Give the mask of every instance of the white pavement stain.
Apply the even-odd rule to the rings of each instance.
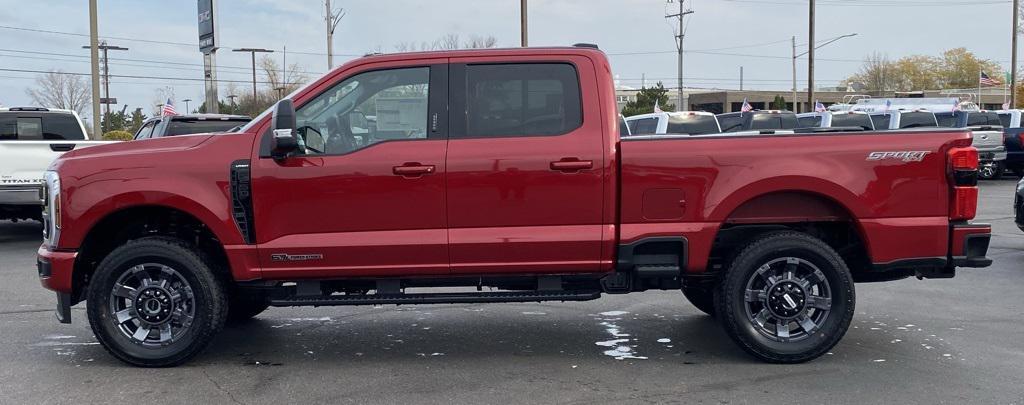
[[[638,345],[627,345],[634,340],[628,333],[624,333],[616,321],[620,320],[622,315],[629,314],[625,311],[608,311],[598,314],[604,318],[600,317],[596,319],[603,321],[598,324],[603,326],[608,334],[615,339],[595,342],[596,345],[604,347],[610,347],[611,349],[603,351],[603,354],[619,360],[632,359],[645,360],[649,357],[637,355],[634,350]]]

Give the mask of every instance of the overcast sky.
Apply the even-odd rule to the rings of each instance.
[[[853,33],[859,34],[818,50],[816,83],[834,85],[858,69],[864,56],[877,51],[894,58],[910,54],[936,55],[948,48],[964,47],[1007,68],[1010,60],[1011,2],[1007,0],[818,0],[817,40]],[[739,67],[745,67],[745,88],[788,91],[791,78],[790,37],[796,35],[798,43],[807,43],[807,0],[686,0],[695,12],[687,21],[686,40],[685,74],[687,87],[739,88]],[[98,31],[112,43],[131,50],[112,52],[112,60],[110,74],[158,77],[146,79],[112,78],[111,93],[121,103],[151,111],[159,89],[171,85],[181,112],[184,98],[203,99],[201,56],[197,45],[196,2],[192,0],[146,1],[100,0]],[[610,55],[614,72],[624,85],[639,87],[641,77],[675,86],[676,58],[672,24],[663,15],[679,5],[657,0],[529,0],[530,45],[567,45],[579,42],[596,43]],[[430,41],[449,33],[495,37],[500,46],[519,46],[519,0],[455,0],[435,1],[393,0],[333,0],[347,12],[335,34],[335,65],[372,50],[393,51],[398,43]],[[219,31],[223,48],[218,53],[219,79],[244,81],[250,78],[248,54],[230,53],[232,47],[288,48],[288,63],[298,63],[315,78],[326,70],[323,0],[219,0]],[[84,0],[0,0],[0,69],[89,71],[88,50],[88,2]],[[35,74],[0,70],[0,105],[31,105],[24,89],[33,85]],[[806,60],[801,59],[797,69],[801,89],[806,85]],[[66,32],[78,35],[35,32],[10,28]],[[151,43],[138,40],[184,43],[189,45]]]

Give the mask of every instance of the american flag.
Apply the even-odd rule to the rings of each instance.
[[[175,108],[171,99],[168,99],[166,103],[163,105],[162,112],[162,116],[168,116],[177,115]]]
[[[659,104],[659,100],[656,100],[654,107],[654,113],[661,113],[663,112],[660,107]]]
[[[815,104],[815,112],[823,112],[827,111],[827,108],[820,102],[816,101]]]
[[[989,77],[985,72],[981,72],[980,75],[980,84],[986,86],[997,86],[1001,84],[1000,82]]]
[[[741,108],[741,112],[749,112],[753,110],[752,107],[748,102],[747,98],[744,98]]]

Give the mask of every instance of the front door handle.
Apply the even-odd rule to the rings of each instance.
[[[435,170],[435,165],[424,165],[418,162],[408,162],[398,166],[393,166],[393,174],[405,177],[419,177],[424,175],[433,173]]]
[[[574,172],[593,168],[593,160],[587,160],[583,161],[576,158],[564,158],[558,161],[554,161],[550,163],[550,168],[551,170],[567,172]]]
[[[50,144],[51,150],[57,152],[65,152],[73,150],[77,145],[72,143],[66,144],[58,143]]]

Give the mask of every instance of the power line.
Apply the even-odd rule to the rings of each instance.
[[[849,7],[877,7],[881,6],[898,7],[919,7],[923,6],[938,7],[947,6],[954,7],[967,6],[971,7],[989,5],[1002,5],[1011,3],[1011,0],[989,0],[973,2],[963,1],[952,2],[932,1],[910,1],[902,0],[897,2],[889,1],[883,1],[861,0],[854,2],[850,2],[843,0],[836,1],[832,0],[816,0],[816,4],[822,4],[830,6]],[[724,0],[735,3],[745,3],[769,6],[782,5],[798,5],[802,6],[808,4],[807,1],[800,2],[784,1],[748,0]]]
[[[180,81],[203,81],[206,79],[200,78],[192,78],[170,77],[154,76],[132,75],[110,75],[110,77],[116,78],[139,79],[175,80]],[[64,75],[87,76],[91,75],[88,73],[69,72],[57,71],[49,71],[25,69],[0,68],[0,71],[13,72],[47,74],[51,73]],[[218,82],[241,83],[250,84],[251,80],[218,80]],[[274,84],[273,82],[265,81],[258,81],[255,83],[264,84]]]

